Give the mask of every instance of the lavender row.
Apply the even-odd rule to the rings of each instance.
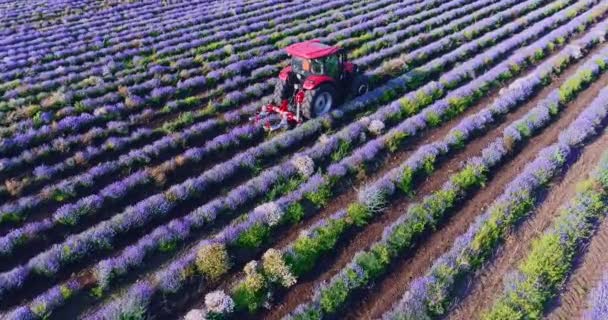
[[[165,93],[169,93],[170,92],[165,92],[170,87],[163,87],[162,90],[158,89],[158,93],[153,95],[150,99],[154,100],[165,96]],[[228,100],[228,102],[232,102],[233,105],[236,100],[238,103],[238,98],[242,98],[240,96],[238,97],[232,97],[229,95],[226,100]],[[95,104],[91,104],[86,108],[90,109],[92,108],[97,104],[93,103]],[[184,87],[180,89],[188,90],[191,88],[189,87]],[[119,108],[120,111],[124,110],[124,108]],[[65,108],[61,110],[63,111],[61,112],[65,112]],[[201,82],[204,86],[205,81]],[[229,65],[228,69],[232,68]],[[135,97],[131,100],[136,100]],[[197,85],[195,81],[194,85]],[[137,104],[142,104],[141,102]],[[214,77],[218,75],[216,73],[216,75]],[[237,93],[236,91],[235,94]]]
[[[188,259],[185,258],[178,261],[174,263],[169,267],[168,268],[165,275],[159,275],[162,279],[166,280],[167,283],[174,283],[180,277],[174,277],[181,273],[180,272],[179,270],[183,270],[183,268],[188,268],[187,265],[192,265],[193,261],[193,257],[197,254],[192,252],[188,255]],[[171,267],[172,268],[174,269],[170,271]],[[166,291],[170,291],[172,290],[168,290]],[[368,150],[370,150],[369,147]],[[186,266],[183,265],[185,264]]]
[[[103,143],[99,149],[109,148],[113,148],[113,141],[119,142],[122,138],[120,136],[128,133],[126,122],[114,121],[109,121],[106,128],[94,127],[85,133],[68,137],[59,137],[49,142],[37,147],[21,152],[18,156],[7,158],[0,158],[0,175],[4,176],[8,176],[25,167],[33,165],[51,157],[68,153],[77,147],[83,145],[91,144],[93,142],[106,138],[110,144]],[[136,131],[138,136],[150,136],[151,130],[143,128]],[[91,146],[90,148],[96,148]]]
[[[385,315],[386,319],[406,317],[411,316],[415,318],[444,314],[453,296],[454,278],[466,276],[483,265],[481,263],[489,258],[514,223],[525,217],[534,208],[537,192],[541,188],[564,167],[568,155],[581,146],[582,142],[596,134],[596,130],[602,126],[602,121],[608,114],[608,104],[605,103],[608,90],[604,89],[598,97],[559,136],[558,142],[542,150],[534,161],[506,187],[504,192],[483,215],[479,217],[466,233],[459,237],[452,248],[435,262],[428,273],[423,277],[416,279],[400,301]],[[512,152],[514,145],[526,140],[537,131],[551,121],[558,112],[605,69],[608,58],[608,48],[604,48],[599,54],[595,55],[581,67],[560,88],[553,91],[541,102],[521,119],[504,129],[502,137],[497,138],[485,151],[480,159],[483,162],[495,163]]]
[[[572,270],[577,251],[592,235],[598,220],[602,220],[606,214],[605,209],[607,197],[608,184],[602,184],[602,180],[608,173],[608,154],[605,153],[602,158],[588,178],[579,182],[577,191],[567,204],[558,209],[559,214],[549,229],[534,240],[527,256],[520,262],[518,267],[506,276],[509,281],[491,307],[482,314],[482,319],[503,319],[505,314],[514,315],[520,319],[538,317],[542,314],[548,302],[557,295],[564,286],[567,277]],[[523,297],[527,297],[525,302],[516,297]]]
[[[31,206],[30,205],[30,207],[31,207]]]
[[[0,254],[7,255],[13,253],[16,245],[23,245],[42,236],[44,231],[63,226],[64,234],[67,235],[71,227],[78,225],[83,218],[99,214],[102,209],[106,208],[112,204],[123,200],[135,190],[143,185],[155,182],[157,185],[163,183],[158,178],[159,173],[153,169],[137,172],[109,185],[101,190],[96,194],[85,197],[72,204],[66,204],[55,211],[51,218],[29,223],[22,227],[14,229],[0,239]],[[248,125],[236,128],[226,135],[215,138],[202,147],[196,155],[200,159],[219,152],[229,147],[242,144],[262,133],[261,127]]]
[[[192,39],[196,33],[187,31],[190,29],[178,29],[182,35],[179,40],[175,38],[176,34],[164,34],[158,37],[150,37],[143,41],[147,45],[139,49],[131,49],[131,53],[124,57],[118,56],[117,58],[122,59],[133,56],[137,53],[147,52],[153,49],[162,52],[160,45],[184,47],[183,43],[191,43],[185,47],[195,48],[212,41],[205,41],[205,38],[195,41],[196,43],[200,42],[200,45],[194,45]],[[262,15],[254,15],[249,19],[237,20],[237,24],[253,21],[264,21],[264,18],[271,19],[281,15],[282,11],[289,10],[288,12],[297,12],[297,16],[307,13],[309,14],[315,11],[303,10],[305,12],[298,12],[298,9],[302,9],[310,6],[310,4],[304,4],[306,5],[291,6],[278,11],[273,12],[272,7],[268,8],[264,8],[264,11],[270,11],[272,12]],[[224,30],[234,30],[226,34],[222,34],[222,36],[234,36],[240,34],[236,32],[247,32],[255,30],[268,25],[267,21],[266,22],[253,23],[246,28],[237,28],[233,25],[227,24],[228,25],[216,24]],[[152,43],[156,38],[168,39],[168,40],[160,42],[157,46]],[[203,30],[205,30],[204,26],[193,24],[192,28]],[[204,34],[208,35],[213,35],[214,33],[207,30]],[[228,38],[226,37],[219,38],[214,35],[213,39],[218,40]],[[220,29],[214,30],[216,33],[220,33]],[[57,68],[56,64],[53,69]],[[218,23],[221,21],[214,21]],[[78,61],[82,63],[84,61]],[[39,72],[42,70],[36,70]]]
[[[152,8],[153,3],[142,1],[144,2],[135,3],[124,6],[120,6],[100,12],[90,12],[72,17],[65,17],[62,19],[64,23],[55,27],[34,28],[27,26],[19,30],[13,30],[14,33],[2,40],[2,48],[6,50],[17,49],[21,47],[20,43],[28,44],[37,49],[43,47],[44,42],[51,43],[58,45],[68,44],[60,40],[68,37],[75,39],[90,39],[83,30],[107,27],[111,26],[116,27],[117,18],[122,15],[131,19],[139,17],[145,17],[150,18],[152,15],[164,12],[156,6]],[[175,10],[182,9],[187,9],[184,4],[178,3],[175,5],[169,5],[166,10],[170,13]],[[197,3],[213,8],[214,6],[204,2]],[[107,28],[105,32],[111,32]]]
[[[484,30],[489,26],[496,24],[501,24],[505,22],[505,18],[509,18],[508,14],[485,20],[485,25],[478,25],[469,27],[450,37],[446,37],[434,43],[433,46],[422,48],[409,52],[391,60],[385,62],[380,66],[375,69],[372,73],[387,74],[389,75],[395,72],[400,72],[399,68],[394,68],[401,62],[413,60],[420,56],[424,56],[433,55],[437,50],[441,50],[445,46],[453,45],[454,42],[466,41],[472,37],[478,34],[480,30]],[[374,60],[383,59],[387,56],[391,56],[396,52],[400,51],[400,45],[398,49],[389,48],[376,53],[362,59],[358,59],[358,63],[367,64]],[[492,42],[500,40],[495,37],[501,33],[497,30],[486,34],[480,39],[479,43]],[[511,28],[511,32],[518,32],[524,29],[518,20],[509,24],[505,25],[505,28]],[[441,65],[437,65],[430,68],[419,70],[424,73],[431,71],[436,68],[441,68]],[[520,5],[514,8],[514,11],[520,10],[524,7]],[[446,59],[453,57],[455,55],[449,54]],[[468,46],[475,47],[476,43],[472,43]],[[402,45],[409,46],[405,41]],[[536,6],[541,5],[541,3],[536,3]],[[415,38],[410,41],[416,41]],[[558,9],[561,6],[557,5]]]
[[[584,320],[598,320],[605,319],[608,315],[608,277],[605,273],[601,280],[596,283],[594,287],[588,295],[587,300],[588,309],[584,316]]]
[[[553,58],[536,69],[536,75],[524,78],[530,80],[524,85],[517,83],[510,90],[495,101],[493,105],[465,119],[458,125],[441,141],[420,147],[404,164],[396,168],[370,186],[360,194],[359,202],[349,206],[349,212],[341,211],[335,214],[343,220],[324,220],[310,229],[324,228],[320,235],[310,231],[305,232],[295,243],[282,250],[283,260],[289,274],[296,278],[311,270],[322,253],[330,251],[333,246],[325,247],[315,250],[314,242],[321,241],[326,245],[330,238],[334,243],[355,224],[359,226],[366,224],[370,217],[361,218],[357,219],[356,208],[363,206],[372,216],[383,211],[372,210],[373,207],[382,207],[385,203],[377,199],[389,197],[394,191],[394,187],[390,187],[387,181],[399,182],[398,186],[405,194],[409,194],[414,188],[414,177],[419,180],[422,175],[429,175],[433,169],[436,159],[449,154],[450,150],[460,148],[471,138],[492,124],[500,115],[505,113],[527,99],[544,83],[550,82],[553,69],[560,70],[568,63],[580,55],[578,49],[566,48],[560,55]],[[256,303],[263,304],[267,303],[267,299],[272,296],[272,288],[277,286],[272,280],[263,277],[264,270],[252,270],[250,266],[245,277],[233,289],[232,297],[237,301],[236,305],[237,309],[247,309],[251,311],[255,308],[250,305],[243,306],[238,297],[247,296],[263,296]],[[346,159],[348,171],[355,172],[361,165],[360,158],[352,162]],[[262,290],[254,290],[248,287],[252,282],[253,277],[265,283]],[[601,35],[594,35],[595,40],[583,38],[579,43],[586,41],[594,43],[606,34],[606,24]],[[263,262],[256,262],[257,265],[263,265]],[[368,162],[371,155],[367,154]],[[271,279],[278,279],[276,275]],[[242,294],[243,290],[249,294]]]
[[[281,139],[285,134],[278,139],[263,143],[240,154],[227,161],[216,166],[197,177],[190,178],[183,182],[173,186],[165,192],[153,195],[128,208],[121,213],[79,234],[70,236],[63,243],[54,245],[49,249],[31,259],[27,264],[20,266],[0,275],[2,282],[8,284],[1,289],[0,294],[4,301],[7,293],[23,287],[34,274],[45,277],[51,277],[61,271],[68,265],[85,258],[96,252],[107,250],[119,236],[140,229],[157,220],[162,220],[180,204],[200,198],[204,194],[215,188],[229,177],[255,168],[255,162],[257,158],[276,156],[282,149],[291,147],[292,140],[286,139]],[[319,123],[308,122],[289,133],[299,135],[300,139],[310,138],[312,133],[318,131]]]
[[[102,68],[98,68],[95,70],[101,70],[101,71],[105,70],[105,66],[102,70]],[[112,64],[114,63],[110,63],[110,65]]]
[[[154,159],[171,150],[180,148],[182,142],[203,136],[217,127],[218,121],[214,119],[196,124],[177,134],[166,136],[140,149],[132,150],[127,154],[120,156],[118,160],[113,160],[101,163],[90,169],[86,172],[61,181],[55,185],[45,187],[41,192],[35,195],[23,197],[16,201],[3,204],[0,208],[0,221],[4,222],[11,221],[19,221],[24,219],[26,215],[35,210],[42,204],[52,202],[63,202],[76,197],[80,194],[79,190],[93,186],[95,181],[103,177],[118,173],[123,169],[134,167],[135,165],[147,163]]]
[[[445,36],[446,32],[461,29],[457,26],[466,26],[471,19],[477,18],[478,20],[486,16],[488,12],[493,12],[506,9],[505,5],[510,5],[500,2],[490,5],[486,4],[485,9],[473,15],[466,15],[466,6],[454,11],[449,12],[415,25],[411,25],[403,23],[410,19],[403,19],[395,22],[383,27],[374,28],[371,32],[371,37],[377,39],[370,41],[365,41],[369,36],[341,40],[339,44],[344,47],[360,46],[351,53],[351,58],[360,58],[380,49],[378,46],[392,46],[402,42],[407,38],[411,37],[426,30],[433,29],[433,33],[416,36],[417,42],[409,41],[410,45],[406,48],[413,49],[420,42],[426,43],[435,38]],[[470,4],[475,5],[476,3]]]
[[[118,154],[130,150],[132,146],[140,143],[154,137],[156,132],[153,130],[145,128],[140,128],[131,132],[129,136],[122,137],[112,136],[100,143],[98,147],[92,146],[87,146],[84,150],[78,151],[72,156],[65,159],[61,162],[49,165],[43,164],[36,166],[32,171],[27,174],[16,179],[11,179],[11,189],[4,187],[0,187],[0,193],[9,194],[13,196],[21,195],[34,186],[38,186],[51,181],[56,177],[77,169],[81,169],[83,165],[90,164],[94,164],[98,159],[111,154]],[[48,151],[55,153],[68,151],[58,146],[54,146],[54,148]],[[86,134],[90,136],[93,132],[98,133],[94,128],[92,131]],[[85,138],[84,143],[88,143],[91,138]],[[99,131],[101,135],[106,135],[104,131]],[[45,153],[40,156],[45,156]],[[20,164],[25,166],[25,163]]]
[[[145,32],[136,32],[132,33],[130,29],[126,29],[125,35],[120,35],[114,40],[115,44],[123,43],[127,44],[138,37],[148,40],[143,43],[149,46],[154,41],[160,40],[165,42],[178,43],[169,40],[178,35],[178,30],[182,30],[189,34],[194,34],[194,30],[203,30],[208,29],[216,31],[220,28],[236,28],[240,22],[250,23],[258,20],[252,19],[272,11],[281,6],[282,1],[273,0],[260,3],[249,8],[250,12],[242,11],[240,15],[235,16],[230,12],[215,12],[211,10],[204,12],[203,9],[211,9],[204,4],[189,16],[190,19],[171,21],[171,19],[178,18],[183,14],[180,10],[175,10],[177,17],[171,16],[166,18],[170,23],[169,28],[163,28],[158,31],[158,35],[155,36],[154,30]],[[68,57],[75,54],[84,54],[92,48],[84,44],[75,43],[75,47],[66,49],[57,53],[58,57]],[[17,68],[22,68],[28,66],[30,62],[22,59],[19,63],[14,63],[7,66],[8,71]],[[84,32],[90,36],[99,34],[102,35],[108,32],[96,25],[93,32]],[[33,69],[34,73],[52,69],[61,66],[61,64],[49,65],[45,69],[37,68]],[[65,30],[68,32],[82,32],[88,30],[81,28],[70,29]],[[115,20],[116,25],[125,25],[124,20]],[[131,17],[139,17],[138,13],[134,13]],[[142,30],[145,30],[146,24],[142,24]],[[93,42],[93,46],[97,46],[100,44]],[[218,23],[214,28],[212,22]],[[28,44],[22,40],[18,43]],[[72,65],[78,61],[71,60]],[[56,36],[62,33],[55,31]],[[41,37],[36,37],[42,40],[47,40]],[[49,43],[48,40],[43,43]],[[13,72],[13,76],[17,73]]]
[[[214,71],[209,74],[209,79],[205,80],[204,77],[197,76],[191,79],[193,81],[187,82],[189,81],[184,82],[184,86],[178,85],[177,90],[178,88],[177,94],[181,90],[190,90],[194,88],[204,87],[206,83],[215,83],[221,78],[218,78],[219,75],[225,73],[232,73],[236,71],[231,69],[231,67],[238,67],[244,64],[249,64],[254,63],[250,67],[255,66],[255,61],[246,61],[230,64],[223,72],[222,69]],[[283,55],[281,51],[277,50],[266,54],[272,56],[272,59],[276,58],[277,55],[282,57]],[[263,67],[258,71],[266,74],[274,70],[268,70],[267,71],[268,67]],[[200,73],[200,68],[194,68],[190,70],[195,70]],[[384,11],[389,11],[391,7],[381,9]],[[257,61],[259,65],[263,65],[264,63]],[[348,21],[343,21],[339,23],[348,23]],[[322,30],[318,30],[317,33],[324,31]],[[244,70],[240,69],[238,72],[242,72]],[[191,76],[196,74],[189,73]],[[92,105],[88,107],[92,107],[96,105]],[[257,71],[254,71],[254,75],[257,72]],[[375,4],[379,6],[382,4]],[[255,55],[259,57],[259,54]],[[190,86],[191,84],[195,87]],[[328,22],[332,20],[327,20]],[[182,71],[180,74],[184,72]]]

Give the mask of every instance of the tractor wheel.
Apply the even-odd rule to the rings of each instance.
[[[282,101],[283,100],[288,99],[292,96],[294,88],[293,89],[293,84],[290,80],[284,81],[280,79],[278,79],[275,84],[275,88],[273,96],[273,101],[276,105],[280,105]]]
[[[302,104],[301,110],[304,117],[310,119],[321,116],[329,112],[336,104],[336,90],[332,85],[328,84],[324,84],[314,89],[305,91],[304,100]]]
[[[369,80],[367,76],[363,74],[357,74],[352,81],[350,95],[353,97],[357,97],[366,94],[369,90]]]

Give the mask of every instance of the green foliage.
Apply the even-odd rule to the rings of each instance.
[[[161,241],[159,244],[159,251],[162,252],[174,252],[177,247],[177,242],[176,240],[172,240],[170,241]]]
[[[468,165],[455,175],[452,179],[455,185],[456,185],[463,189],[466,189],[477,186],[483,186],[486,180],[485,173],[488,170],[484,167],[479,167],[475,165]]]
[[[347,299],[349,291],[347,284],[342,279],[333,283],[322,291],[321,296],[320,302],[321,308],[324,312],[331,314],[337,312]]]
[[[406,166],[403,171],[400,177],[399,183],[397,185],[398,188],[403,192],[408,195],[411,195],[413,192],[412,187],[413,189],[413,181],[415,172],[408,166]]]
[[[390,262],[392,257],[390,253],[389,249],[386,245],[382,244],[377,244],[372,247],[372,249],[363,253],[358,256],[356,261],[359,266],[361,266],[365,273],[366,277],[365,281],[368,282],[377,279],[380,275],[384,273]]]
[[[194,112],[185,112],[181,114],[180,114],[178,118],[163,124],[162,129],[164,132],[169,133],[175,132],[184,127],[193,123],[196,119],[193,113]]]
[[[286,255],[285,259],[290,269],[294,275],[299,276],[311,270],[318,260],[321,255],[327,253],[332,250],[340,237],[348,225],[344,219],[330,220],[327,225],[316,230],[313,235],[302,235],[295,241],[292,252]]]
[[[457,148],[463,148],[464,146],[464,134],[459,130],[454,130],[453,132],[453,136],[455,139],[455,141],[454,146]]]
[[[347,156],[352,148],[352,146],[349,141],[342,140],[339,144],[337,150],[336,150],[331,154],[331,158],[332,162],[338,162]]]
[[[237,285],[232,294],[235,305],[235,309],[241,311],[248,311],[249,313],[253,313],[262,308],[266,300],[266,289],[263,278],[259,274],[259,278],[251,279],[247,279]]]
[[[428,219],[420,209],[423,209],[420,207],[412,207],[411,211],[413,219],[411,219],[406,223],[397,225],[387,240],[387,244],[392,253],[395,254],[401,252],[405,248],[410,247],[414,238],[426,229],[427,225]]]
[[[299,203],[294,203],[287,208],[283,217],[283,220],[289,224],[295,224],[301,221],[305,214],[305,211],[303,206]]]
[[[458,115],[462,113],[467,108],[472,105],[474,101],[474,97],[468,95],[460,98],[452,98],[448,99],[449,108],[447,113],[446,114],[448,118],[453,118]]]
[[[364,205],[360,203],[356,202],[349,205],[347,209],[347,213],[349,217],[356,226],[363,226],[367,224],[373,213]]]
[[[560,101],[564,103],[571,101],[578,92],[580,92],[584,85],[588,83],[593,79],[593,73],[589,70],[584,70],[578,74],[574,77],[569,78],[559,89]]]
[[[324,184],[319,187],[317,191],[308,193],[304,196],[309,200],[318,208],[319,208],[326,205],[329,200],[332,196],[331,186],[328,184]]]
[[[320,320],[322,319],[322,315],[321,311],[317,308],[309,308],[303,312],[296,315],[291,316],[291,319],[296,320]]]
[[[427,113],[427,123],[432,127],[436,127],[440,125],[442,121],[441,120],[440,116],[434,112],[431,111]]]
[[[402,132],[396,132],[386,139],[387,140],[386,144],[390,152],[396,152],[400,147],[403,142],[408,136],[406,133]]]
[[[256,224],[250,228],[239,235],[236,241],[236,246],[243,248],[258,248],[264,243],[268,240],[269,235],[270,231],[268,226],[261,224]]]
[[[277,182],[266,195],[265,198],[266,202],[274,200],[296,189],[301,185],[305,178],[298,176],[297,177],[293,177],[289,179],[282,179]]]

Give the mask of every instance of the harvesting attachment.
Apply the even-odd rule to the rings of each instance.
[[[366,94],[370,87],[364,74],[359,71],[357,65],[348,61],[344,52],[340,47],[326,45],[317,40],[311,40],[290,45],[284,49],[291,57],[291,64],[282,69],[276,82],[271,102],[261,107],[260,111],[249,119],[257,123],[262,122],[267,131],[290,128],[299,125],[305,120],[315,118],[328,113],[341,102],[348,98]]]

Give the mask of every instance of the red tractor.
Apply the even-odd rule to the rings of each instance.
[[[280,72],[271,103],[263,106],[260,112],[252,119],[256,121],[266,120],[264,127],[269,131],[300,124],[305,119],[311,119],[326,114],[346,98],[362,95],[368,91],[369,85],[366,76],[358,70],[357,65],[347,61],[346,55],[340,47],[326,45],[316,40],[311,40],[288,46],[285,50],[291,57],[291,63]],[[271,117],[274,113],[279,116]]]

